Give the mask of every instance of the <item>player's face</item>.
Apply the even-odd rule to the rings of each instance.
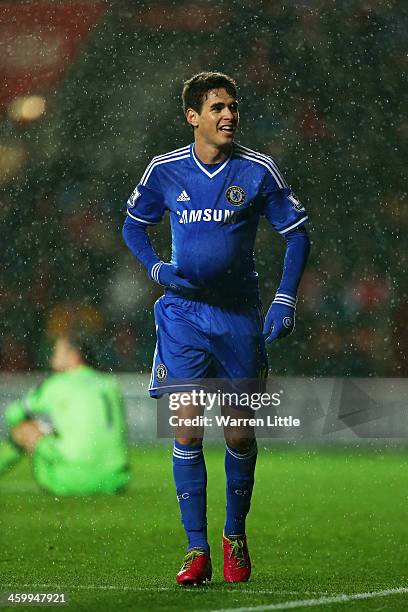
[[[195,128],[195,136],[209,144],[220,148],[232,142],[239,123],[239,117],[238,104],[237,100],[233,97],[224,89],[215,89],[210,91],[205,95],[202,108],[200,113],[194,112],[194,116],[191,116],[192,121],[188,120]]]

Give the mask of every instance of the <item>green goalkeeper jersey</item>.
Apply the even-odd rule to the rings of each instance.
[[[10,429],[29,417],[35,417],[45,413],[51,420],[54,435],[56,451],[63,462],[97,470],[98,474],[121,472],[127,468],[126,425],[123,400],[119,386],[113,376],[99,372],[85,365],[53,375],[38,387],[30,391],[22,400],[16,401],[8,406],[5,416]]]

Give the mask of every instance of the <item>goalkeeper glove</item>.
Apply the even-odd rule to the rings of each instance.
[[[175,290],[179,289],[186,290],[184,289],[195,290],[198,288],[185,278],[182,277],[177,267],[172,264],[160,261],[156,263],[150,268],[149,275],[156,282],[161,285]]]
[[[277,293],[266,315],[264,325],[263,333],[267,344],[271,343],[292,333],[295,327],[295,320],[296,298],[284,293]]]

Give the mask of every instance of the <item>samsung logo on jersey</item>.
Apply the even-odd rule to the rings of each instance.
[[[192,223],[204,221],[205,222],[209,222],[213,221],[215,222],[234,223],[237,219],[237,212],[229,210],[223,210],[206,209],[202,210],[183,210],[181,214],[179,210],[177,213],[180,216],[179,223]]]

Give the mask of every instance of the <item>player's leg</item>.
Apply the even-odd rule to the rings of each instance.
[[[49,492],[59,495],[67,494],[65,482],[60,473],[63,468],[62,464],[63,460],[56,446],[56,441],[54,435],[48,435],[39,440],[33,452],[33,470],[35,478],[40,487]]]
[[[253,427],[225,427],[224,432],[226,442],[225,461],[226,483],[226,517],[223,540],[224,556],[224,576],[227,581],[248,581],[251,571],[251,565],[246,540],[246,520],[251,504],[257,456],[257,445]],[[267,368],[267,359],[262,330],[262,322],[258,309],[254,308],[243,312],[216,312],[214,329],[218,330],[216,346],[217,368],[217,376],[228,380],[232,386],[237,385],[236,391],[249,393],[253,390],[259,391],[258,381],[266,376]],[[223,412],[235,418],[254,417],[253,411],[243,410],[238,407],[234,408],[224,407]]]
[[[226,519],[223,533],[228,537],[244,536],[246,532],[245,525],[251,502],[257,456],[257,445],[253,427],[231,427],[225,426],[224,433],[226,443],[225,458],[226,488]],[[231,408],[224,408],[222,413],[230,415],[234,419],[241,419],[246,416],[250,419],[254,414]]]
[[[81,466],[67,461],[59,449],[60,440],[50,433],[50,429],[47,424],[35,419],[27,419],[12,429],[10,435],[15,447],[10,442],[0,446],[0,473],[10,467],[26,453],[32,455],[33,465],[33,472],[36,482],[45,490],[57,495],[88,495],[94,493],[114,493],[122,488],[127,484],[129,477],[126,471],[113,473],[100,472],[97,466],[86,464]]]
[[[60,449],[61,440],[53,435],[46,435],[39,440],[33,452],[33,469],[35,478],[40,487],[47,491],[56,495],[67,496],[73,495],[78,496],[84,496],[98,493],[113,494],[125,486],[129,480],[127,472],[117,473],[107,473],[105,469],[101,469],[93,463],[79,463],[68,461]]]
[[[200,327],[200,315],[197,311],[200,305],[187,300],[163,297],[156,303],[155,314],[157,329],[157,341],[150,388],[150,394],[154,397],[160,396],[163,392],[174,393],[181,391],[185,392],[193,386],[187,382],[200,380],[207,375],[210,362],[206,338]],[[207,477],[202,445],[203,432],[202,428],[193,430],[181,424],[176,428],[173,455],[173,471],[182,522],[187,536],[188,548],[182,568],[177,577],[179,584],[200,583],[211,577],[211,566],[207,536],[206,495]],[[198,405],[179,406],[177,414],[179,419],[192,418],[203,413]]]
[[[182,585],[199,584],[211,579],[212,571],[210,556],[210,550],[207,537],[207,475],[202,444],[204,431],[202,426],[193,428],[185,425],[185,419],[191,419],[202,415],[203,410],[196,406],[180,406],[177,413],[180,423],[176,430],[173,453],[173,472],[182,521],[188,541],[188,549],[183,561],[181,569],[177,576],[177,582]]]
[[[181,424],[176,428],[173,455],[173,472],[182,521],[188,540],[188,549],[201,548],[209,553],[209,547],[207,537],[206,496],[207,476],[202,444],[203,438],[203,427],[193,428],[184,426],[185,419],[191,419],[202,414],[202,408],[191,406],[181,406],[177,411],[177,415]]]
[[[58,476],[57,471],[62,469],[62,459],[56,448],[55,437],[49,434],[50,428],[44,423],[35,419],[27,419],[16,426],[11,430],[10,434],[13,441],[22,452],[32,455],[34,476],[38,484],[47,491],[58,494],[65,493],[65,487]]]
[[[249,579],[251,572],[251,565],[246,536],[246,519],[250,509],[252,496],[257,455],[257,445],[253,427],[224,427],[224,433],[226,442],[225,459],[226,487],[226,518],[223,537],[224,567],[224,579],[229,582],[243,582]],[[232,408],[224,408],[223,413],[229,415],[233,418],[253,417],[253,414]]]

